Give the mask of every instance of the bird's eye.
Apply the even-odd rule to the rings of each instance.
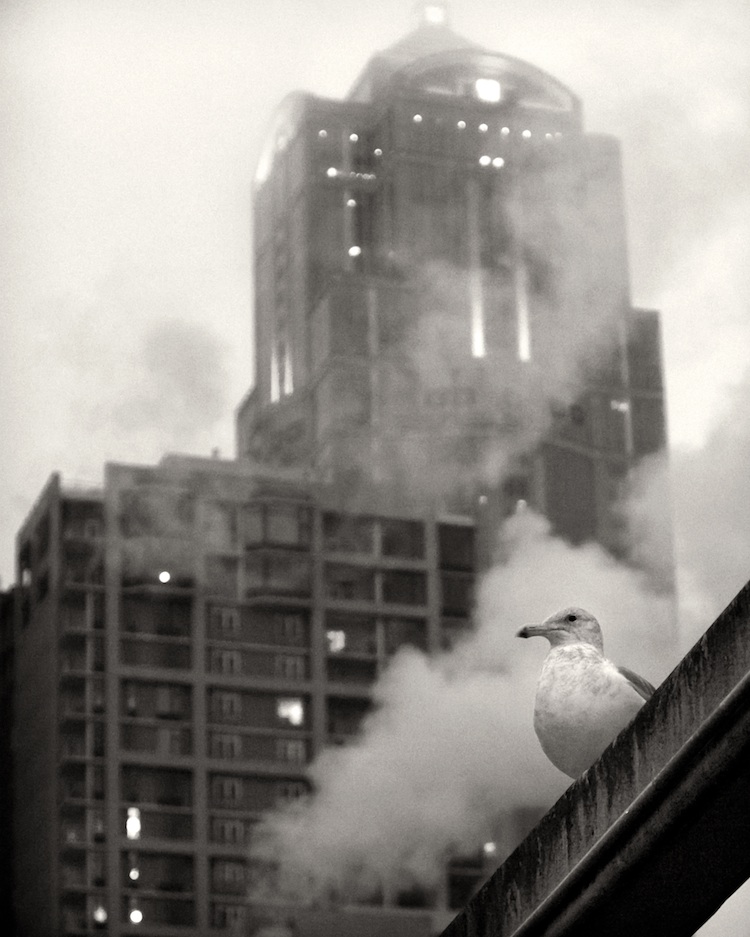
[[[568,616],[567,614],[567,619],[569,622],[573,622],[577,620],[577,616],[574,614],[569,614]]]

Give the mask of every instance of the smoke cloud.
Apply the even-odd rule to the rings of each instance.
[[[270,816],[260,827],[252,857],[279,865],[278,889],[289,896],[313,898],[362,894],[379,886],[393,892],[416,884],[436,886],[448,856],[476,851],[484,841],[502,836],[502,825],[519,803],[547,809],[569,783],[543,756],[532,727],[534,689],[545,649],[540,642],[516,642],[514,634],[525,622],[538,621],[564,604],[582,604],[601,618],[608,653],[658,684],[677,661],[671,599],[653,592],[642,574],[617,564],[596,544],[575,548],[550,535],[547,521],[529,511],[510,518],[501,531],[497,552],[506,558],[485,576],[479,588],[475,631],[451,651],[431,658],[413,648],[401,649],[374,689],[376,707],[350,746],[325,750],[309,771],[316,791],[309,802]]]

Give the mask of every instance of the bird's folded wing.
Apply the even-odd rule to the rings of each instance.
[[[617,670],[625,678],[644,700],[648,700],[652,696],[655,691],[654,686],[647,680],[631,670],[618,665]]]

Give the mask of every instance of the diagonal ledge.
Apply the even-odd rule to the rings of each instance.
[[[441,937],[571,937],[590,933],[618,937],[653,934],[662,937],[686,937],[693,934],[750,875],[750,583],[746,585],[595,764],[574,783],[443,933]]]

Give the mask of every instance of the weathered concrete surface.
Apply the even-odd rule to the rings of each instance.
[[[576,781],[452,923],[441,937],[558,937],[576,935],[687,937],[693,934],[750,875],[750,588],[748,584],[680,663],[638,715],[589,770]]]

